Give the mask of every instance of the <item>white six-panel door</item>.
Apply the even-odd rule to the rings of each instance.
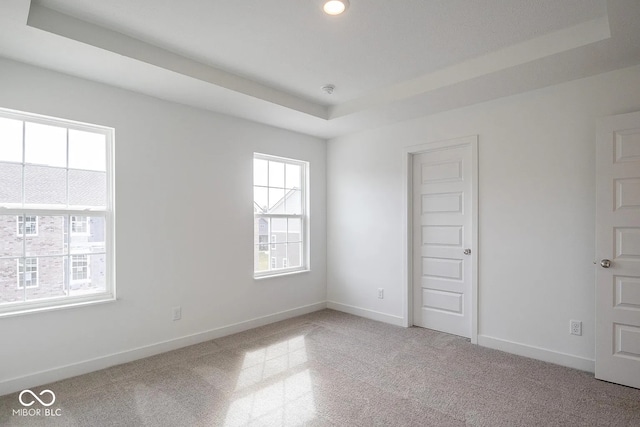
[[[640,112],[604,118],[597,125],[596,157],[596,357],[596,377],[603,380],[640,388]]]
[[[419,326],[471,338],[472,316],[472,295],[474,232],[475,198],[474,156],[477,140],[476,136],[433,144],[433,148],[413,155],[413,228],[413,324]]]

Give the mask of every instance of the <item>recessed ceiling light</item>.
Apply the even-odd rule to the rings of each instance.
[[[323,8],[324,12],[330,15],[338,15],[342,13],[346,10],[349,5],[349,0],[330,0],[325,2]]]

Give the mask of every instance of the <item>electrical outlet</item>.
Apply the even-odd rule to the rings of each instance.
[[[378,288],[378,298],[380,299],[384,299],[384,289],[382,288]]]
[[[570,320],[570,334],[580,336],[582,335],[582,322],[580,321],[574,320]]]
[[[176,321],[181,319],[181,307],[179,306],[177,306],[172,308],[172,318],[175,322]]]

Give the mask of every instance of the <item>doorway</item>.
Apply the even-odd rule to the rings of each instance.
[[[596,152],[596,350],[595,373],[596,378],[633,387],[640,388],[640,112],[602,118],[597,125]]]
[[[409,147],[405,152],[407,159],[407,308],[406,323],[470,338],[473,343],[477,343],[477,270],[478,248],[477,229],[478,207],[478,136],[466,137]]]

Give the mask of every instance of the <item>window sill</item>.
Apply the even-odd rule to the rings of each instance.
[[[31,305],[24,305],[17,307],[6,307],[0,310],[0,318],[24,315],[35,313],[45,312],[72,308],[114,302],[117,300],[114,295],[107,295],[103,297],[91,299],[83,299],[79,298],[74,301],[62,302],[58,304],[44,305],[35,304]]]
[[[296,275],[299,274],[308,273],[312,270],[308,269],[300,269],[302,270],[285,271],[278,273],[267,274],[258,276],[254,276],[254,280],[263,280],[267,279],[278,278],[286,276]]]

